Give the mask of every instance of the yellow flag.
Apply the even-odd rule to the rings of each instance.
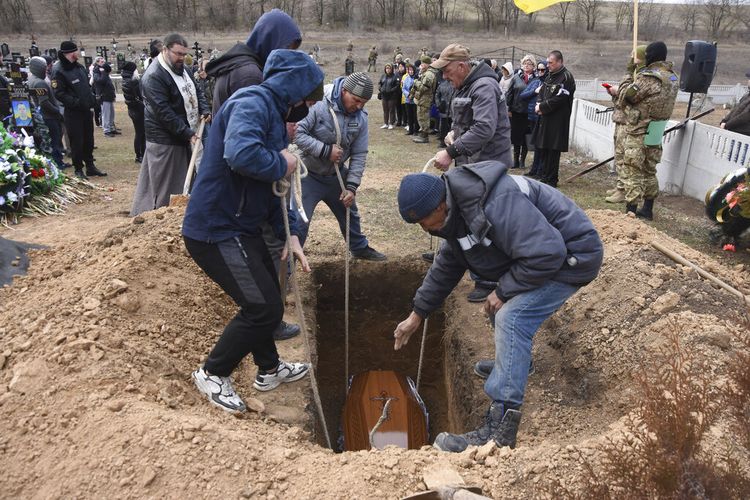
[[[558,3],[574,1],[575,0],[514,0],[515,5],[526,14],[530,14],[537,11],[544,9]]]

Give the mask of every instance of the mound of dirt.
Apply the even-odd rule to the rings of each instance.
[[[182,211],[166,207],[113,228],[102,238],[62,245],[47,251],[33,251],[30,273],[0,291],[0,452],[5,496],[26,498],[121,497],[399,498],[423,489],[422,471],[437,464],[446,464],[493,497],[527,498],[552,477],[573,477],[580,472],[574,445],[592,446],[620,428],[634,389],[630,375],[662,342],[664,332],[678,328],[687,344],[707,355],[721,378],[744,308],[740,301],[649,247],[655,238],[750,295],[746,270],[726,268],[640,222],[607,210],[590,213],[607,247],[601,277],[573,297],[539,332],[518,449],[473,448],[459,455],[442,454],[431,448],[336,454],[315,444],[315,422],[308,381],[287,385],[269,393],[256,393],[251,387],[254,368],[244,363],[236,373],[238,390],[256,411],[234,418],[209,405],[193,388],[188,374],[199,365],[236,307],[188,258],[179,234]],[[480,381],[468,373],[475,359],[493,354],[488,327],[478,307],[462,300],[468,282],[446,303],[445,348],[461,353],[450,375],[457,397],[463,399],[463,420],[452,424],[462,430],[478,422],[486,407]],[[280,343],[282,358],[300,360],[307,356],[302,338]],[[308,276],[303,288],[309,298],[321,285]],[[337,263],[337,256],[312,254],[319,262]],[[414,259],[419,253],[410,248],[404,252]]]

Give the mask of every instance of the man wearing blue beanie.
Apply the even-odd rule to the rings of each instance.
[[[483,388],[492,401],[483,424],[475,430],[464,434],[440,433],[433,444],[442,451],[461,452],[471,445],[483,445],[493,439],[498,446],[515,446],[531,358],[532,341],[537,330],[567,299],[597,276],[603,259],[603,245],[593,225],[586,215],[574,202],[552,187],[522,176],[508,175],[506,164],[495,161],[485,161],[454,168],[440,177],[425,173],[406,175],[402,181],[398,193],[398,205],[401,216],[407,223],[419,223],[424,230],[445,239],[413,301],[413,312],[394,330],[395,350],[400,349],[429,314],[439,308],[468,268],[484,280],[497,282],[497,286],[486,298],[485,311],[494,321],[495,361]]]

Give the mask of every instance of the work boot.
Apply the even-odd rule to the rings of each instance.
[[[478,376],[483,379],[487,379],[490,375],[494,367],[494,360],[488,359],[484,360],[481,360],[475,363],[473,371]],[[535,372],[533,360],[530,360],[529,370],[528,374],[531,375]]]
[[[511,168],[515,169],[520,168],[519,162],[520,158],[520,145],[514,145],[513,148],[513,165]]]
[[[273,337],[275,341],[281,341],[289,339],[295,337],[300,333],[301,329],[299,325],[287,323],[283,320],[275,332],[274,330]]]
[[[353,257],[356,259],[374,261],[384,261],[388,258],[383,254],[377,251],[368,245],[368,246],[360,250],[354,251],[351,252]]]
[[[525,161],[527,156],[528,150],[527,148],[522,146],[521,151],[520,161],[519,164],[519,168],[524,169],[525,169]]]
[[[635,216],[638,208],[637,204],[626,204],[625,212],[626,214],[631,213]]]
[[[92,165],[87,165],[86,170],[86,175],[89,176],[101,176],[99,177],[107,176],[107,173],[105,172],[100,171],[95,165],[91,164]]]
[[[642,208],[636,211],[636,217],[639,218],[649,220],[653,220],[653,209],[654,199],[645,199]]]
[[[474,303],[484,302],[489,294],[495,289],[491,288],[488,288],[475,283],[475,288],[467,296],[467,301]]]
[[[610,196],[606,197],[605,200],[608,203],[621,203],[625,201],[625,195],[624,191],[615,189],[613,193],[610,194]]]
[[[429,143],[429,137],[427,132],[420,132],[417,136],[413,138],[413,142],[423,144]]]
[[[87,177],[82,168],[76,168],[74,174],[74,175],[80,179],[87,179]]]
[[[439,434],[434,441],[433,446],[441,451],[458,453],[463,451],[469,446],[481,446],[494,439],[496,435],[500,436],[501,430],[509,412],[513,411],[520,414],[517,410],[512,410],[504,411],[504,406],[502,402],[498,401],[493,401],[486,415],[483,425],[473,431],[468,432],[464,434],[455,434],[444,432]],[[503,441],[509,441],[508,436],[503,435]],[[513,446],[515,446],[515,434],[513,434]],[[507,430],[501,434],[508,434]],[[517,430],[517,422],[515,428]],[[507,423],[504,427],[508,427]]]
[[[505,413],[499,427],[495,431],[492,436],[497,446],[500,447],[507,446],[514,450],[515,447],[517,434],[522,414],[519,410],[512,409],[508,409]]]

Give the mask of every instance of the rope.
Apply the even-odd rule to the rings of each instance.
[[[421,340],[417,374],[416,385],[415,389],[418,394],[419,391],[422,371],[424,359],[424,355],[426,342],[428,325],[428,318],[424,319],[422,336]],[[432,157],[425,165],[422,170],[423,173],[434,166],[437,157]],[[430,237],[430,249],[432,249],[432,234]],[[439,246],[439,238],[437,244],[436,246]]]
[[[307,177],[308,173],[308,169],[304,163],[296,145],[291,145],[288,150],[292,154],[297,158],[298,163],[298,167],[292,175],[291,181],[285,178],[276,181],[272,186],[273,193],[277,196],[285,199],[291,187],[292,189],[292,196],[294,199],[297,211],[304,222],[308,224],[309,220],[305,212],[302,200],[302,190],[301,179]]]
[[[349,247],[350,249],[350,208],[346,207],[345,242],[345,302],[344,306],[345,340],[345,382],[344,386],[345,394],[345,398],[348,391],[349,379],[349,278],[350,256]],[[341,146],[341,132],[338,120],[332,106],[328,106],[333,120],[336,136],[336,145]],[[341,166],[340,163],[334,165],[337,177],[343,194],[345,194],[346,190],[342,175],[340,170]]]
[[[305,343],[308,357],[310,360],[309,372],[313,395],[317,410],[321,423],[328,448],[332,448],[331,441],[319,392],[312,359],[312,352],[309,335],[307,331],[298,281],[296,273],[296,265],[291,266],[292,285],[295,298],[295,304],[298,314],[300,327]],[[293,259],[291,244],[291,236],[288,210],[286,200],[286,196],[292,184],[300,186],[299,191],[301,198],[301,174],[298,169],[291,175],[298,178],[290,182],[284,178],[273,184],[273,193],[282,198],[281,202],[283,218],[286,236],[286,241],[287,251],[289,258]],[[297,206],[301,207],[301,203]]]
[[[374,440],[374,435],[381,425],[384,422],[388,419],[388,415],[391,402],[397,398],[389,397],[386,401],[383,408],[382,413],[379,419],[375,425],[369,433],[369,441],[371,449],[375,449]]]

